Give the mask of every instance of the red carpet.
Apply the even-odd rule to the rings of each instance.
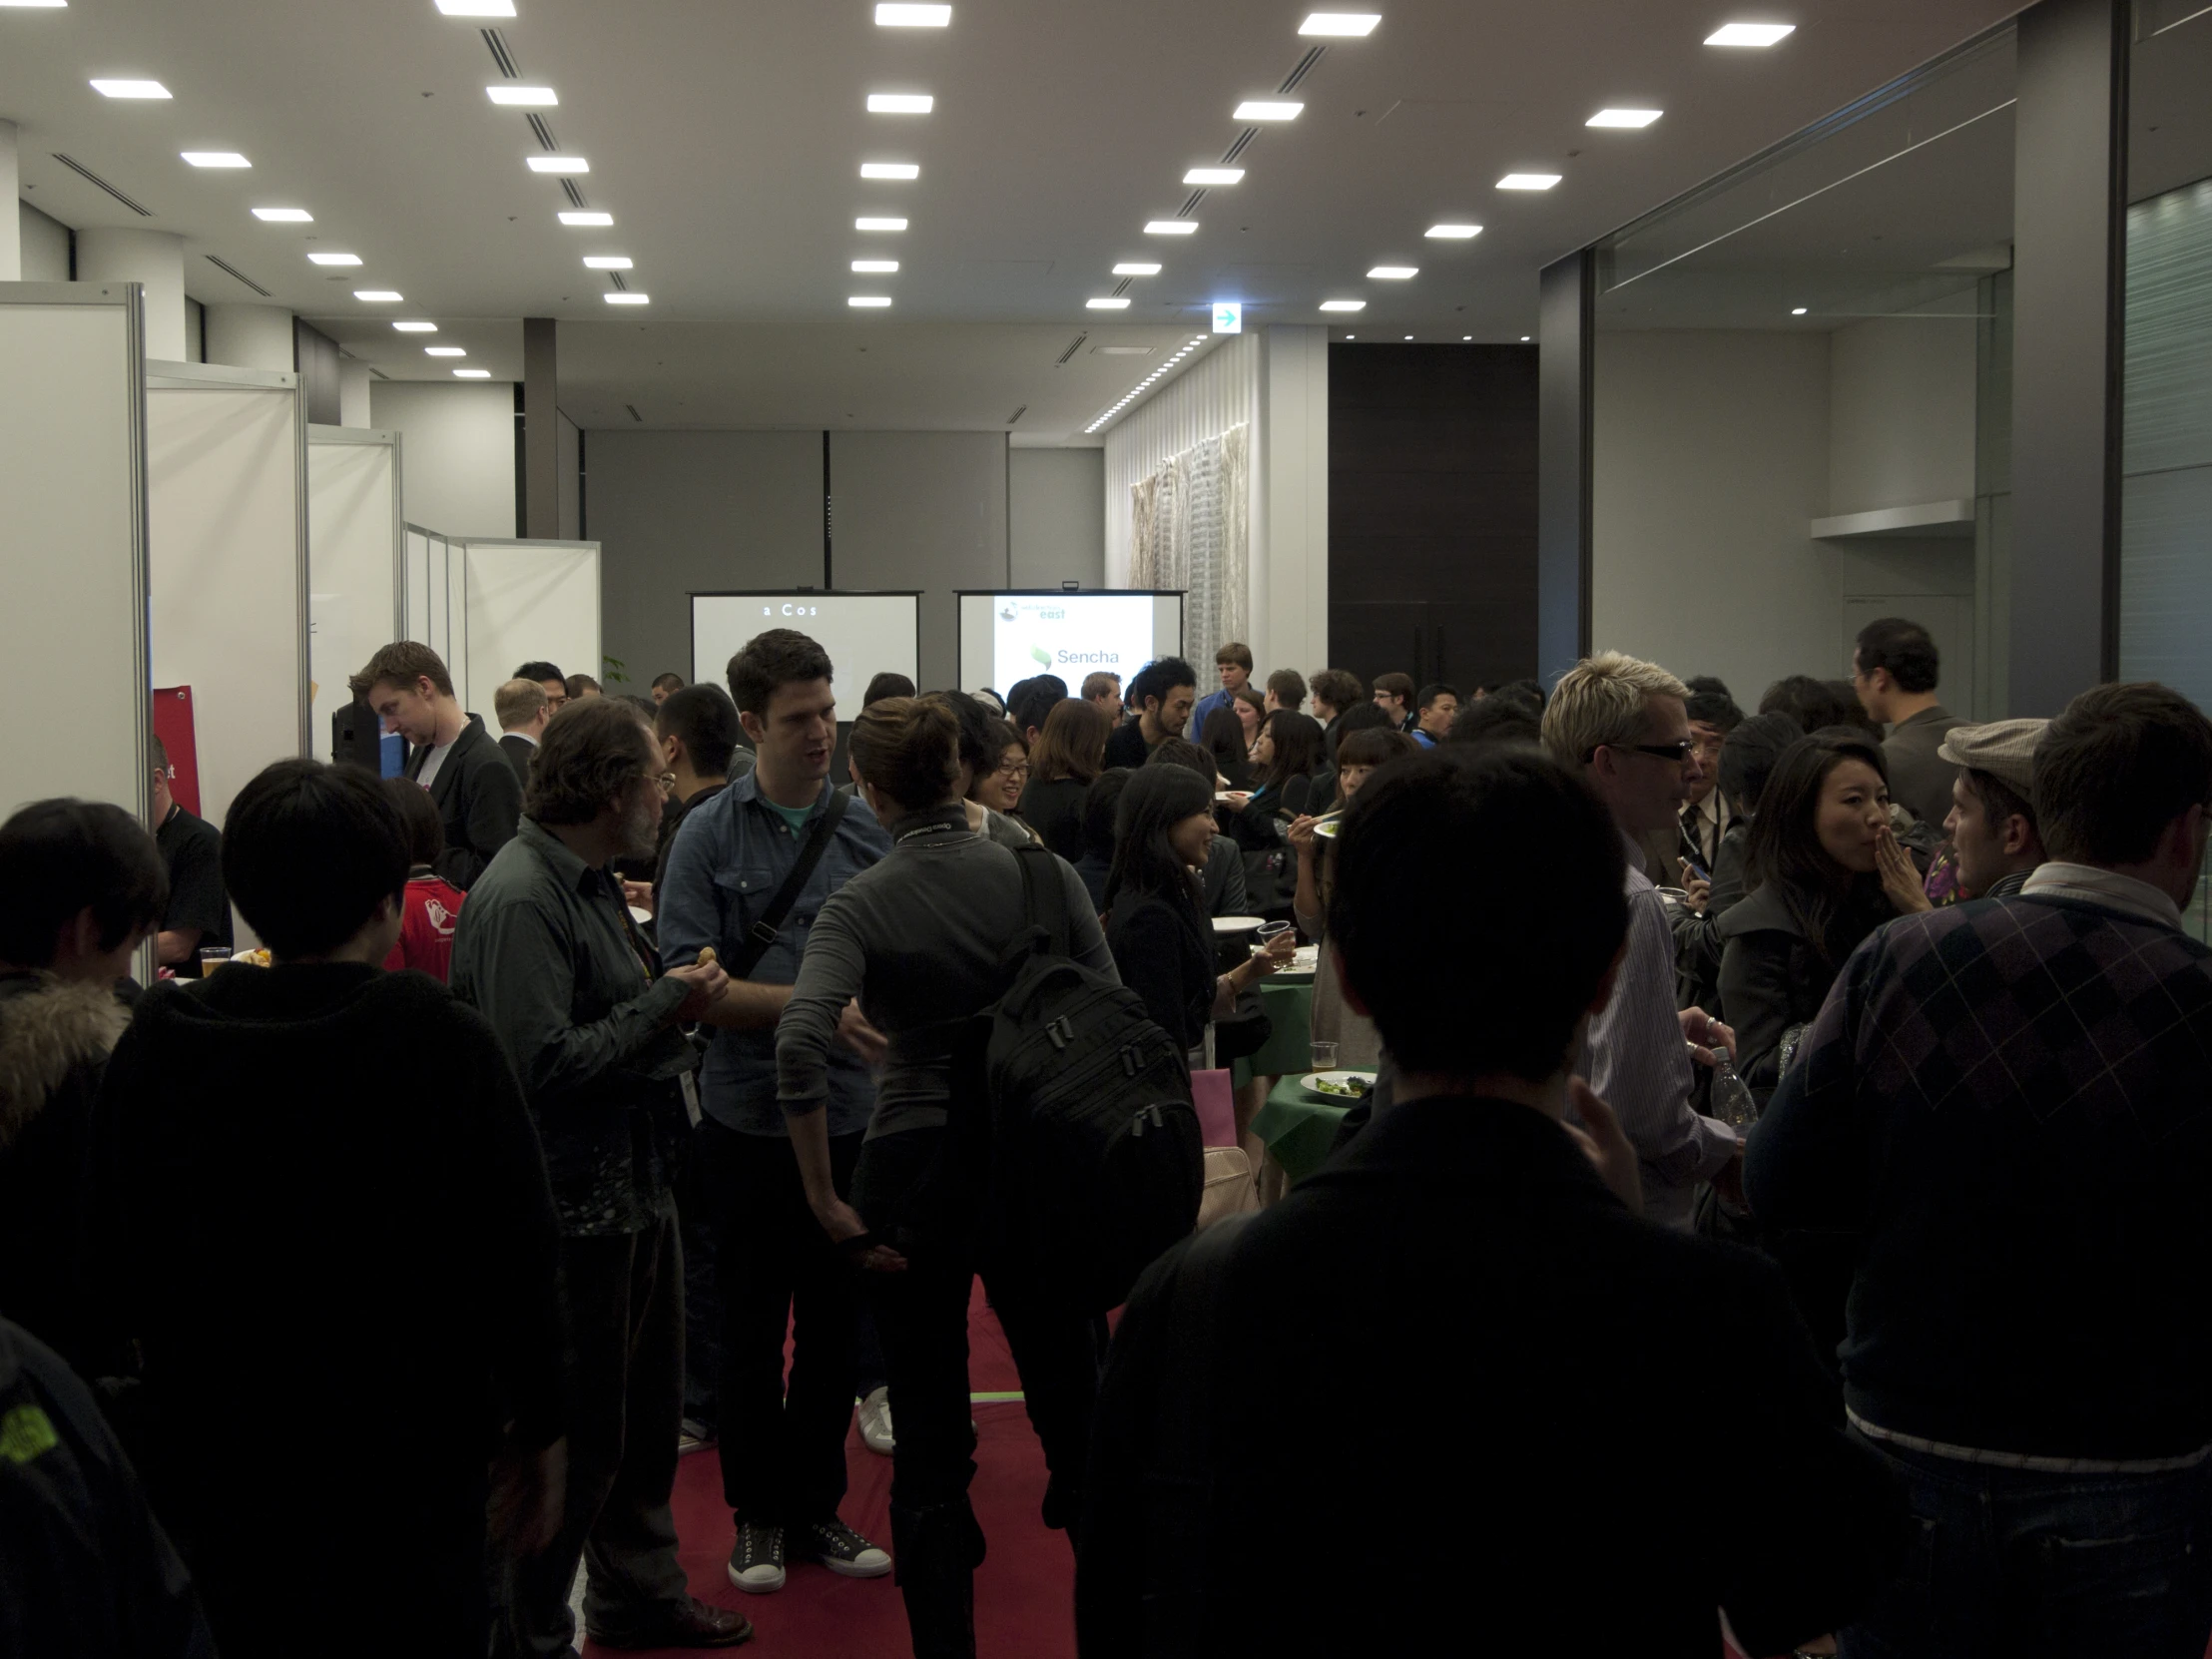
[[[1067,1536],[1044,1528],[1038,1516],[1046,1479],[1042,1453],[1020,1401],[973,1405],[980,1432],[971,1497],[989,1546],[975,1589],[978,1652],[982,1659],[1073,1659],[1073,1556]],[[793,1565],[785,1589],[767,1596],[742,1595],[730,1585],[725,1570],[735,1531],[722,1497],[718,1456],[710,1449],[682,1458],[674,1496],[675,1518],[693,1593],[710,1603],[741,1608],[757,1626],[754,1641],[735,1651],[812,1659],[904,1659],[910,1654],[901,1599],[891,1578],[848,1581],[813,1564]],[[842,1518],[874,1542],[890,1548],[888,1509],[891,1460],[864,1447],[854,1427],[846,1439],[850,1484]],[[970,1309],[970,1386],[974,1392],[1015,1391],[1021,1386],[1004,1338],[977,1287]],[[585,1659],[615,1659],[611,1651],[584,1644]]]

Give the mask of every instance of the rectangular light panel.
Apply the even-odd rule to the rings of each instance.
[[[631,258],[622,256],[586,256],[582,262],[586,269],[604,271],[633,269],[633,262]]]
[[[1366,301],[1355,299],[1333,299],[1323,301],[1320,306],[1320,310],[1332,312],[1354,312],[1364,309]]]
[[[529,170],[535,173],[558,175],[582,175],[591,172],[587,158],[555,155],[534,155],[526,159]]]
[[[251,211],[255,217],[266,222],[280,223],[312,223],[312,215],[305,210],[294,208],[256,208]]]
[[[1147,235],[1178,236],[1194,234],[1199,228],[1198,222],[1185,220],[1160,220],[1147,223],[1144,229]]]
[[[196,168],[232,169],[248,169],[253,164],[242,154],[235,152],[181,152],[182,159]]]
[[[452,372],[455,377],[477,379],[489,379],[490,371],[482,368],[456,368]]]
[[[353,295],[357,300],[380,303],[391,302],[399,302],[403,300],[403,294],[396,290],[363,289],[365,290],[354,290]]]
[[[1143,263],[1129,262],[1115,265],[1112,269],[1112,274],[1117,276],[1156,276],[1162,269],[1158,263]]]
[[[582,228],[611,227],[614,221],[610,213],[594,211],[564,211],[558,214],[558,221],[565,226]]]
[[[1103,296],[1086,299],[1087,308],[1107,310],[1127,308],[1131,302],[1126,296]]]
[[[437,332],[437,325],[431,321],[418,319],[395,320],[392,325],[395,330],[407,332]]]
[[[1795,25],[1739,22],[1724,25],[1705,39],[1704,45],[1724,47],[1771,47],[1794,31]]]
[[[1243,168],[1194,168],[1187,171],[1182,180],[1185,185],[1200,186],[1231,186],[1239,183],[1244,176]]]
[[[880,3],[875,8],[875,23],[883,27],[948,27],[952,8],[945,4]]]
[[[317,252],[306,255],[310,262],[319,266],[347,267],[360,266],[362,262],[359,256],[349,253],[327,252]]]
[[[171,93],[159,81],[124,79],[93,79],[89,85],[106,97],[124,99],[171,99]]]
[[[887,260],[855,260],[850,263],[849,269],[854,274],[866,274],[870,275],[893,274],[899,270],[899,262]]]
[[[437,9],[444,15],[466,17],[515,17],[516,11],[512,0],[436,0]]]
[[[1561,180],[1561,176],[1554,174],[1522,173],[1510,173],[1499,180],[1496,188],[1502,190],[1525,191],[1543,191],[1551,189]]]
[[[1621,109],[1609,108],[1600,110],[1586,122],[1586,127],[1594,128],[1643,129],[1656,122],[1664,112],[1653,109]]]
[[[866,100],[867,113],[886,114],[926,115],[933,111],[933,95],[891,94],[869,94]]]
[[[859,177],[868,180],[907,181],[918,179],[920,168],[914,164],[888,163],[862,163],[859,170]]]
[[[1233,119],[1254,122],[1294,121],[1304,109],[1301,101],[1249,100],[1238,105],[1233,113]]]
[[[1440,223],[1431,226],[1424,234],[1428,239],[1449,240],[1468,240],[1480,234],[1482,228],[1479,224],[1458,223]]]
[[[556,107],[559,103],[555,90],[549,87],[510,85],[491,85],[485,88],[488,99],[496,105],[523,107]]]
[[[848,297],[848,306],[855,308],[886,308],[892,303],[890,297],[877,295],[854,295]]]
[[[425,354],[436,357],[462,357],[467,355],[465,348],[449,345],[425,346]]]
[[[612,291],[603,295],[605,302],[612,304],[642,305],[650,302],[650,297],[647,293],[635,291]]]
[[[855,230],[862,232],[902,232],[906,230],[908,222],[902,218],[862,217],[854,221]]]
[[[1417,276],[1418,268],[1403,266],[1378,266],[1370,270],[1367,275],[1370,279],[1408,279]]]
[[[1316,12],[1308,16],[1300,26],[1299,34],[1309,36],[1346,37],[1364,37],[1372,33],[1381,20],[1380,14],[1333,12]]]

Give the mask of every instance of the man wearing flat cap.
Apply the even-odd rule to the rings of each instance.
[[[1944,734],[1937,751],[1939,759],[1959,768],[1951,786],[1952,806],[1943,826],[1955,855],[1961,898],[2000,897],[2018,893],[2029,875],[2045,859],[2032,793],[2032,764],[2035,747],[2049,723],[2041,719],[2017,719],[1957,727]]]

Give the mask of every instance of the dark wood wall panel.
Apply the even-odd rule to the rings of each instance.
[[[1534,345],[1338,344],[1330,347],[1330,662],[1368,680],[1390,670],[1469,688],[1531,675],[1536,671],[1537,583],[1537,357]]]

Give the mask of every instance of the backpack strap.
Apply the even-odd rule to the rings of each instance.
[[[1072,954],[1071,926],[1064,885],[1057,870],[1058,858],[1048,847],[1033,844],[1012,849],[1022,876],[1028,927],[1044,932],[1043,945],[1049,954],[1068,956]]]

